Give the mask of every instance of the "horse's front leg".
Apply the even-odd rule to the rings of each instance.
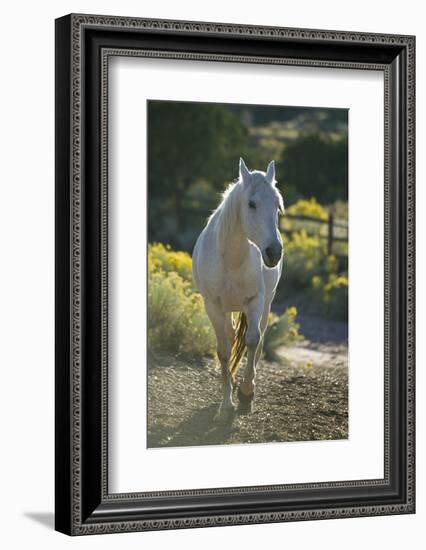
[[[232,329],[232,322],[229,314],[224,314],[217,305],[211,302],[206,300],[205,305],[206,311],[215,331],[217,342],[217,353],[221,365],[222,381],[222,401],[216,418],[220,420],[225,420],[234,415],[235,407],[232,397],[233,387],[231,376],[229,369],[229,364],[232,348],[232,338],[230,334],[230,329]]]
[[[240,403],[239,408],[239,412],[243,414],[251,412],[255,389],[256,366],[260,355],[262,344],[264,307],[264,296],[262,294],[251,300],[247,308],[247,331],[245,337],[245,341],[247,348],[247,364],[244,373],[243,379],[240,385],[238,393]]]

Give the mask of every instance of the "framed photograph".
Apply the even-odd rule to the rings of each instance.
[[[414,268],[415,38],[406,36],[72,14],[56,20],[56,530],[73,535],[415,513],[414,401]]]

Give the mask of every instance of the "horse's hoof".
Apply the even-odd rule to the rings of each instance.
[[[226,407],[226,408],[221,406],[217,412],[213,420],[219,424],[224,424],[231,423],[233,420],[235,416],[236,410],[234,406],[230,407]]]
[[[247,395],[242,392],[240,388],[238,390],[239,407],[238,405],[238,413],[242,415],[249,414],[251,413],[253,409],[253,405],[254,393],[250,395]]]

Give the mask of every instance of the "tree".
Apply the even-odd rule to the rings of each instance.
[[[159,222],[158,216],[174,216],[176,224],[175,232],[182,231],[185,226],[184,195],[191,184],[198,179],[206,179],[214,189],[222,190],[225,182],[234,179],[237,175],[238,160],[247,146],[247,130],[237,115],[229,111],[225,105],[206,103],[172,102],[163,101],[149,101],[148,106],[148,178],[150,205],[149,214],[149,233],[151,239],[155,239]]]
[[[288,145],[284,153],[284,157],[280,167],[280,172],[283,176],[284,187],[288,187],[292,194],[299,198],[316,197],[320,203],[326,204],[340,199],[347,202],[348,196],[348,144],[346,132],[339,139],[323,133],[313,133],[302,136]]]

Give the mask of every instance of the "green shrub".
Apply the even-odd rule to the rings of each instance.
[[[322,305],[324,313],[327,317],[343,321],[347,321],[348,317],[348,278],[344,275],[338,275],[331,273],[325,282],[320,276],[314,276],[312,280],[312,285],[314,296]]]
[[[268,327],[265,333],[264,338],[263,347],[265,358],[269,360],[277,360],[278,358],[275,350],[279,347],[285,345],[289,345],[304,338],[299,333],[300,325],[296,322],[297,310],[295,307],[289,307],[281,316],[271,313],[268,322]]]
[[[322,239],[317,236],[310,236],[303,229],[302,231],[294,233],[289,237],[284,237],[284,253],[283,276],[282,283],[294,289],[305,289],[311,286],[312,277],[316,275],[322,275],[334,272],[338,268],[335,256],[327,256],[326,246]]]
[[[193,291],[190,282],[185,280],[176,272],[167,272],[160,269],[157,271],[151,270],[148,275],[148,344],[151,352],[167,351],[173,353],[197,357],[214,354],[215,348],[215,340],[213,330],[205,311],[201,295]]]

